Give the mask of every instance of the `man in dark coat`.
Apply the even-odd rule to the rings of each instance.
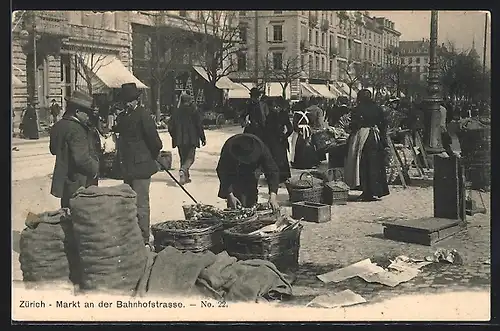
[[[73,194],[81,187],[86,187],[97,184],[97,180],[99,165],[97,154],[93,137],[92,129],[89,125],[89,117],[92,112],[91,105],[92,103],[91,98],[80,92],[75,92],[71,98],[67,99],[67,110],[62,119],[53,126],[50,133],[50,142],[49,146],[51,154],[56,156],[56,161],[53,173],[51,190],[51,194],[56,197],[61,198],[61,207],[65,208],[69,207],[69,201]]]
[[[61,108],[55,99],[52,99],[51,102],[50,111],[52,118],[52,124],[54,124],[59,120],[59,116],[61,111]]]
[[[137,202],[138,220],[142,233],[145,244],[149,246],[150,220],[150,216],[149,193],[152,175],[158,171],[158,166],[156,161],[163,146],[157,130],[155,121],[150,115],[150,113],[139,104],[139,99],[141,92],[137,87],[135,83],[122,84],[118,97],[127,109],[119,115],[114,131],[119,134],[118,147],[118,152],[120,160],[120,166],[125,185],[126,184],[130,185],[137,195]]]
[[[268,148],[257,136],[250,134],[238,134],[229,138],[222,147],[217,168],[217,173],[220,183],[218,197],[227,200],[228,208],[236,208],[239,206],[250,207],[256,204],[258,200],[258,176],[256,171],[259,167],[263,169],[266,177],[269,189],[269,202],[274,211],[279,208],[277,201],[277,193],[279,185],[279,170]]]
[[[169,132],[172,138],[172,147],[178,149],[180,160],[179,181],[181,185],[187,183],[191,182],[189,171],[195,160],[195,156],[196,148],[200,148],[200,139],[202,146],[206,146],[206,139],[200,115],[193,102],[193,97],[184,93],[181,97],[181,104],[179,108],[175,110],[169,124]]]
[[[250,91],[250,100],[244,113],[243,114],[243,121],[244,133],[254,134],[255,135],[264,140],[264,135],[266,122],[269,111],[267,104],[262,100],[260,100],[261,92],[256,88],[252,88]]]
[[[23,114],[22,119],[22,124],[21,122],[22,127],[21,129],[23,137],[29,139],[39,139],[38,123],[36,110],[35,105],[36,104],[33,100],[29,100],[26,108]]]

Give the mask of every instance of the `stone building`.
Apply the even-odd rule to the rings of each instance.
[[[401,64],[404,68],[406,72],[411,74],[412,76],[416,76],[420,80],[425,82],[427,80],[430,57],[429,49],[430,47],[430,41],[427,39],[421,39],[423,40],[409,41],[401,41],[399,46],[400,52],[400,58]],[[441,51],[445,50],[444,44],[440,45],[442,46],[438,46],[437,52],[438,58]]]
[[[12,35],[12,53],[13,73],[20,79],[22,84],[13,88],[13,107],[17,110],[24,108],[29,97],[37,101],[41,121],[45,120],[48,113],[47,109],[52,98],[65,108],[65,98],[78,88],[96,96],[96,100],[108,99],[115,89],[120,87],[122,83],[135,82],[139,87],[146,88],[144,84],[134,77],[130,70],[132,65],[131,48],[130,13],[125,11],[107,12],[79,11],[21,11],[15,13]]]
[[[398,47],[400,33],[394,29],[394,23],[384,18],[373,18],[366,12],[330,11],[295,11],[239,11],[239,18],[242,40],[245,45],[237,59],[238,71],[230,75],[232,79],[248,86],[256,84],[262,85],[265,79],[265,93],[271,96],[282,95],[284,75],[275,74],[276,71],[285,71],[291,63],[295,64],[294,74],[285,76],[293,78],[285,91],[285,97],[295,99],[306,96],[316,95],[330,98],[349,93],[345,83],[346,77],[351,75],[355,67],[364,64],[383,66],[389,56],[385,50],[390,46]]]

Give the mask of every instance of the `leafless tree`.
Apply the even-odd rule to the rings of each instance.
[[[191,34],[192,40],[195,41],[196,49],[196,63],[206,71],[209,83],[209,91],[206,92],[207,101],[210,105],[214,105],[216,91],[217,89],[216,85],[219,79],[237,71],[237,66],[234,65],[234,59],[236,55],[240,50],[240,31],[237,22],[237,11],[230,11],[202,10],[195,13],[196,17],[181,17],[183,24]]]
[[[346,68],[342,68],[342,74],[341,81],[345,83],[349,88],[349,99],[352,100],[352,89],[356,86],[362,81],[364,73],[363,67],[358,63],[352,61],[348,61]]]
[[[286,100],[286,90],[289,85],[291,85],[292,81],[300,78],[302,74],[306,67],[306,64],[302,62],[300,55],[296,56],[289,56],[285,55],[282,59],[281,64],[276,68],[272,62],[268,64],[271,69],[270,74],[270,78],[275,81],[279,82],[281,86],[282,90],[282,95]]]
[[[81,48],[75,52],[72,58],[72,64],[75,69],[75,88],[78,89],[82,87],[79,83],[80,78],[87,90],[86,92],[92,96],[94,92],[94,87],[100,88],[98,81],[96,78],[96,73],[104,66],[110,64],[113,58],[105,54],[103,54],[94,48],[88,47],[90,48]],[[108,25],[106,13],[100,12],[86,11],[82,13],[84,22],[80,32],[90,41],[97,43],[101,42],[105,36],[107,25]]]

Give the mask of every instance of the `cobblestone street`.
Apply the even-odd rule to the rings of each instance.
[[[490,194],[482,194],[489,214],[468,217],[467,226],[462,232],[431,247],[392,241],[383,238],[383,217],[422,218],[433,214],[432,187],[425,188],[392,186],[390,195],[379,202],[350,202],[344,206],[333,206],[331,222],[318,224],[305,222],[301,238],[300,267],[294,286],[294,304],[305,304],[317,295],[349,289],[361,295],[370,303],[408,293],[437,292],[455,290],[490,289],[490,265],[484,263],[490,259]],[[22,143],[14,142],[19,151],[13,151],[13,181],[12,185],[13,211],[13,256],[14,280],[22,280],[18,259],[18,239],[28,212],[39,212],[57,209],[60,201],[50,196],[50,174],[52,170],[54,159],[48,152],[48,141],[41,140],[37,142]],[[316,276],[368,258],[383,267],[389,264],[389,260],[399,255],[422,259],[434,253],[437,248],[456,249],[464,260],[463,266],[440,263],[433,263],[423,268],[421,273],[412,280],[392,288],[377,284],[370,284],[356,277],[339,283],[324,284]],[[216,197],[218,181],[214,170],[218,160],[218,153],[225,139],[232,134],[238,132],[240,128],[227,128],[221,131],[207,131],[207,147],[197,150],[197,158],[192,171],[193,182],[185,187],[201,202],[223,207],[225,203]],[[175,219],[183,219],[182,204],[190,203],[187,197],[163,171],[153,177],[151,189],[151,216],[154,223]],[[279,198],[289,213],[286,190],[280,187]],[[171,142],[167,133],[161,133],[165,150],[171,150]],[[120,181],[102,180],[102,186],[115,185]],[[178,154],[174,151],[173,167],[178,167]],[[261,189],[261,199],[265,199],[267,189],[264,185]],[[361,192],[351,191],[353,197]]]

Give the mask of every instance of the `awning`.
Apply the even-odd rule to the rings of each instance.
[[[12,75],[12,86],[23,86],[23,85],[22,81],[13,74]]]
[[[336,82],[337,85],[340,91],[341,90],[348,98],[349,96],[350,95],[354,100],[357,96],[357,94],[355,90],[353,89],[350,90],[350,89],[346,83],[342,82]]]
[[[241,87],[226,76],[222,76],[224,77],[220,77],[216,83],[216,87],[220,89],[230,89],[228,90],[234,89],[238,89]],[[210,81],[208,75],[208,74],[204,68],[200,66],[193,66],[193,67],[198,74],[208,82]]]
[[[254,86],[247,86],[245,85],[249,83],[234,83],[234,84],[239,86],[239,88],[236,88],[228,90],[228,98],[231,99],[246,99],[250,98],[250,89]]]
[[[302,97],[315,97],[320,96],[313,88],[309,86],[309,84],[301,82],[301,93]]]
[[[329,99],[333,99],[337,97],[333,92],[328,89],[328,86],[321,84],[310,84],[311,87],[316,91],[323,97]]]
[[[135,83],[139,89],[149,88],[134,76],[124,65],[118,58],[113,55],[93,54],[85,53],[82,57],[83,63],[88,69],[92,70],[100,82],[109,88],[121,88],[122,85],[128,83]]]
[[[271,83],[266,83],[266,88],[265,92],[266,96],[273,97],[278,97],[283,96],[283,89],[280,83],[276,82],[269,82]],[[289,84],[285,90],[285,99],[290,99],[291,95],[290,85]]]

